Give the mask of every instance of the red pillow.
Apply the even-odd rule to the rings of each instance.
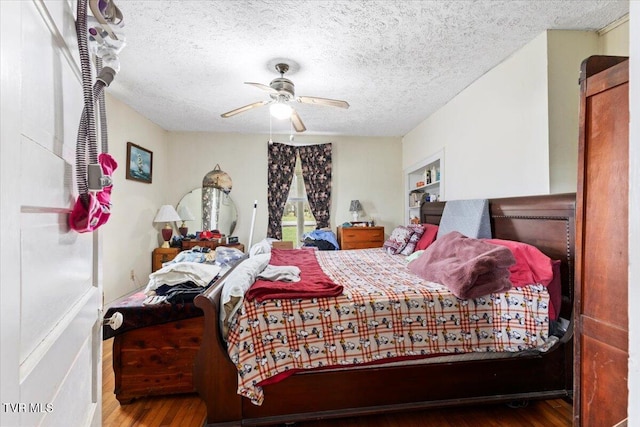
[[[425,249],[435,241],[437,236],[439,226],[431,224],[423,224],[424,232],[419,240],[416,245],[415,250],[416,251]]]
[[[485,242],[508,247],[512,251],[517,263],[509,268],[510,274],[510,279],[514,287],[521,287],[537,283],[548,286],[553,278],[552,264],[552,260],[535,247],[525,243],[507,240],[495,239],[483,239]]]

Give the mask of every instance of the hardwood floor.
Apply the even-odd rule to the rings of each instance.
[[[297,423],[296,427],[319,427],[323,426],[340,427],[474,427],[568,427],[572,425],[572,405],[565,400],[556,399],[544,401],[532,401],[527,407],[515,409],[502,405],[474,406],[391,414]],[[112,366],[112,339],[104,341],[103,356],[103,427],[197,427],[203,425],[206,415],[206,407],[198,396],[194,394],[139,399],[130,404],[121,406],[113,394],[114,386],[114,376]]]

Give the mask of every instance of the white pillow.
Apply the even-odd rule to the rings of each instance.
[[[260,254],[270,253],[271,251],[271,243],[278,239],[270,238],[266,238],[261,241],[253,245],[250,249],[249,254],[251,258],[255,255]]]
[[[224,319],[233,315],[237,310],[242,302],[244,295],[249,288],[255,281],[257,277],[266,267],[270,260],[271,253],[266,253],[253,256],[239,264],[229,275],[225,280],[221,295],[221,314],[220,318]],[[239,301],[228,314],[225,311],[225,304],[229,302],[232,297],[238,297]]]

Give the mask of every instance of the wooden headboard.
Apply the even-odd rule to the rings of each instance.
[[[552,259],[561,261],[562,289],[562,307],[560,315],[567,319],[571,319],[574,291],[575,222],[575,215],[576,197],[575,193],[547,195],[489,199],[492,232],[494,238],[519,241],[535,246]],[[421,222],[438,225],[446,202],[424,202],[421,207]]]

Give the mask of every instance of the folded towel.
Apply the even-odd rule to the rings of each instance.
[[[504,292],[512,288],[512,284],[509,279],[509,267],[515,264],[515,259],[511,251],[506,247],[492,244],[476,239],[468,238],[455,230],[439,238],[430,246],[426,249],[422,255],[408,264],[409,270],[426,280],[444,285],[456,296],[462,299],[475,298],[493,293]]]
[[[293,266],[280,266],[268,265],[257,278],[270,281],[297,282],[300,281],[300,268]]]

